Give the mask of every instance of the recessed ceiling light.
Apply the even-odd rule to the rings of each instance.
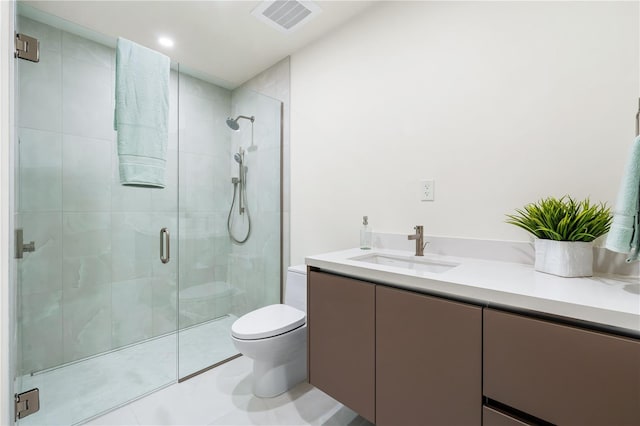
[[[165,37],[159,37],[158,39],[158,43],[163,46],[166,47],[172,47],[174,46],[174,42],[171,38]]]

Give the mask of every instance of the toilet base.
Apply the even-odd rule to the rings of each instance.
[[[285,392],[306,379],[307,375],[307,362],[306,349],[297,356],[285,363],[278,365],[274,365],[271,363],[254,360],[253,369],[253,392],[255,396],[263,398],[268,398],[277,396]]]

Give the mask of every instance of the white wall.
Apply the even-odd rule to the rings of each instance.
[[[292,85],[291,206],[292,264],[300,263],[306,255],[357,246],[362,215],[368,215],[375,231],[409,233],[415,224],[424,224],[426,234],[488,239],[528,240],[526,233],[504,223],[504,214],[544,196],[569,194],[614,203],[626,156],[634,134],[634,120],[638,99],[638,2],[386,2],[376,6],[335,33],[291,56]],[[418,181],[427,178],[435,179],[435,202],[419,202]]]

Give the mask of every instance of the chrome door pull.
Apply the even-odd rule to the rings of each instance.
[[[160,230],[160,259],[163,264],[169,263],[170,259],[170,235],[168,229],[165,227]],[[165,257],[164,250],[166,244],[166,255]]]

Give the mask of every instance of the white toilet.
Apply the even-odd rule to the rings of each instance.
[[[284,304],[271,305],[249,312],[235,321],[231,328],[232,339],[237,350],[242,354],[253,360],[253,394],[259,397],[273,397],[282,393],[307,378],[307,335],[306,312],[306,265],[288,267]]]

